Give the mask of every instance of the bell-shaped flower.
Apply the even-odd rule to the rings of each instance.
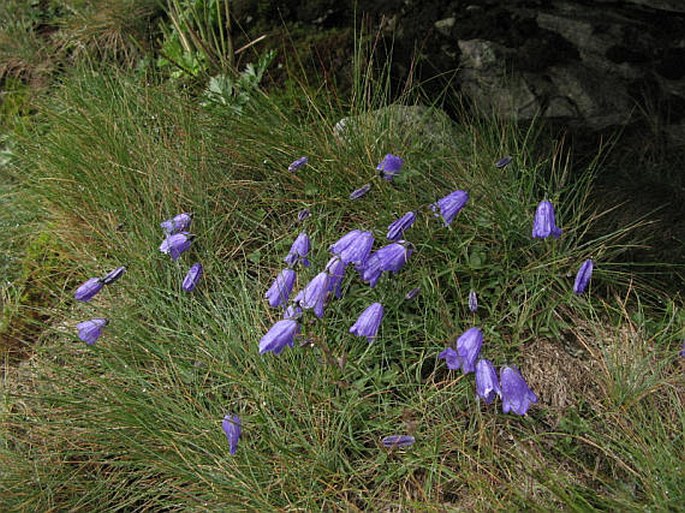
[[[325,268],[329,275],[328,287],[329,292],[333,294],[338,299],[342,297],[342,281],[345,274],[346,265],[339,257],[335,256],[330,259]]]
[[[525,415],[528,409],[532,403],[536,403],[538,399],[529,387],[525,381],[517,367],[513,366],[510,367],[506,366],[500,370],[500,381],[503,413],[512,412],[519,415]]]
[[[593,260],[587,259],[581,266],[576,276],[573,288],[573,292],[577,294],[582,294],[586,289],[590,281],[592,274],[594,265]]]
[[[382,445],[387,448],[405,448],[410,446],[415,443],[415,437],[408,435],[390,435],[381,439]]]
[[[182,283],[182,289],[186,292],[190,292],[195,289],[200,279],[203,274],[203,268],[202,264],[198,262],[192,265],[186,275]]]
[[[162,253],[167,254],[175,261],[180,257],[182,253],[189,249],[194,238],[194,235],[186,232],[180,232],[166,237],[160,246],[159,249]]]
[[[108,324],[108,320],[103,318],[96,318],[81,322],[76,325],[79,339],[80,339],[90,345],[94,344],[100,336],[103,328]]]
[[[270,306],[275,308],[281,306],[287,302],[295,282],[296,277],[296,273],[293,269],[286,268],[281,271],[265,295]]]
[[[457,190],[440,199],[435,203],[431,204],[430,207],[435,213],[436,216],[441,216],[446,227],[449,226],[461,209],[465,206],[469,199],[469,196],[467,192],[462,190]]]
[[[262,354],[270,351],[277,355],[281,353],[286,346],[294,347],[294,338],[299,332],[300,327],[296,320],[290,319],[284,319],[276,322],[262,338],[259,344],[259,353]]]
[[[383,271],[390,271],[396,273],[405,265],[413,250],[405,241],[401,240],[387,245],[379,249],[370,256],[364,265],[358,268],[360,272],[362,280],[369,283],[372,288],[376,285]]]
[[[474,327],[465,331],[456,341],[456,351],[450,347],[440,353],[439,358],[446,360],[447,365],[450,370],[457,370],[461,368],[462,372],[466,374],[474,371],[476,362],[483,342],[483,334],[479,328]]]
[[[294,301],[303,309],[313,309],[315,315],[319,318],[323,317],[325,301],[329,290],[329,275],[325,270],[316,276],[307,284],[303,290],[299,292]]]
[[[229,452],[232,456],[236,453],[239,440],[241,433],[241,422],[239,416],[232,414],[227,414],[222,421],[222,428],[227,438],[229,445]]]
[[[103,280],[99,278],[91,278],[78,287],[74,294],[75,299],[79,301],[85,302],[89,302],[104,286]]]
[[[387,239],[391,241],[395,241],[403,237],[405,231],[412,226],[415,221],[416,216],[414,212],[408,212],[388,226]]]
[[[353,230],[342,237],[329,248],[330,252],[337,256],[346,264],[352,263],[358,265],[363,265],[369,257],[374,242],[374,238],[370,231]]]
[[[495,167],[500,168],[500,169],[505,167],[510,163],[511,163],[513,159],[511,156],[508,155],[501,158],[495,162]]]
[[[471,290],[468,297],[468,302],[469,310],[473,313],[475,313],[478,309],[478,303],[477,296],[475,291]]]
[[[378,165],[376,169],[378,170],[381,177],[386,180],[390,181],[399,174],[404,163],[403,159],[399,157],[392,154],[386,154],[385,156]]]
[[[302,232],[298,236],[293,243],[287,255],[284,260],[290,267],[294,267],[300,261],[304,267],[309,267],[310,263],[306,257],[310,250],[311,246],[310,240],[306,233]]]
[[[119,279],[126,271],[126,266],[120,266],[110,272],[102,278],[102,282],[105,286],[113,283]]]
[[[369,182],[361,187],[355,190],[349,195],[349,199],[354,200],[358,199],[362,197],[368,193],[372,186]]]
[[[288,171],[293,173],[297,171],[308,163],[308,157],[304,156],[297,159],[290,164],[288,168]]]
[[[349,330],[349,332],[357,336],[365,336],[370,344],[377,335],[378,330],[384,314],[383,306],[379,303],[373,303],[362,312],[354,324]]]
[[[555,213],[553,205],[550,201],[544,200],[539,203],[535,213],[532,235],[533,238],[546,238],[550,236],[555,238],[559,238],[562,232],[561,229],[556,226]]]
[[[186,232],[189,228],[192,221],[192,213],[182,213],[164,221],[160,225],[164,231],[168,235],[172,235],[181,232]]]
[[[475,369],[476,392],[479,397],[484,400],[487,404],[491,404],[495,397],[496,396],[502,396],[502,394],[497,374],[492,362],[486,359],[479,359],[476,364]]]

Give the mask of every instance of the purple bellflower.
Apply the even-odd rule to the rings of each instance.
[[[162,222],[160,225],[163,229],[167,235],[173,235],[180,232],[185,232],[189,229],[192,219],[192,213],[182,213],[173,217]]]
[[[313,309],[315,315],[319,318],[323,318],[325,301],[329,290],[329,275],[325,270],[316,276],[306,285],[304,289],[299,292],[294,301],[303,309]]]
[[[396,176],[400,173],[402,167],[404,162],[402,158],[391,154],[386,154],[385,156],[378,165],[376,169],[378,170],[381,177],[382,178],[388,181],[390,181]]]
[[[370,231],[353,230],[342,237],[329,248],[330,252],[337,256],[346,264],[352,263],[358,265],[363,265],[369,257],[374,242],[374,238]]]
[[[539,203],[535,213],[532,235],[533,238],[546,238],[550,236],[555,238],[559,238],[562,232],[556,225],[554,208],[551,202],[544,200]]]
[[[325,268],[329,275],[328,287],[328,291],[334,295],[338,299],[342,297],[342,281],[345,274],[346,265],[339,257],[335,256],[330,259]]]
[[[308,157],[304,156],[299,158],[294,161],[289,165],[288,170],[289,172],[293,173],[297,171],[308,163]]]
[[[518,415],[525,415],[528,409],[532,403],[536,403],[538,399],[529,387],[516,366],[509,367],[505,366],[500,371],[500,378],[502,405],[504,413],[512,412]]]
[[[180,232],[166,237],[160,246],[159,249],[162,253],[167,254],[175,261],[180,257],[182,253],[189,249],[195,236],[187,232]]]
[[[265,296],[268,300],[269,305],[274,308],[278,307],[287,302],[295,282],[296,272],[291,269],[287,268],[282,270],[266,293]]]
[[[189,292],[193,291],[196,287],[200,279],[203,274],[203,268],[202,264],[198,262],[192,265],[186,275],[182,283],[182,288],[185,292]]]
[[[412,226],[415,221],[416,217],[415,212],[408,212],[388,226],[387,239],[391,241],[395,241],[401,238],[406,230]]]
[[[365,336],[370,344],[376,338],[379,327],[383,317],[384,311],[383,306],[379,303],[373,303],[362,312],[354,324],[349,330],[349,332],[357,336]]]
[[[349,195],[349,199],[354,200],[358,199],[362,197],[368,193],[372,186],[369,182],[361,187],[355,190]]]
[[[592,259],[587,259],[581,266],[576,276],[573,288],[573,292],[577,294],[582,294],[586,289],[590,281],[592,275],[594,264]]]
[[[421,287],[415,287],[408,292],[406,293],[405,298],[407,300],[411,300],[418,296],[421,291]]]
[[[301,307],[295,304],[290,304],[285,310],[283,315],[283,319],[288,320],[298,320],[302,315],[303,311]]]
[[[358,267],[362,280],[369,283],[372,288],[376,285],[383,271],[390,271],[396,273],[404,266],[411,255],[413,250],[405,241],[401,240],[400,241],[389,244],[379,249],[370,256],[364,265]]]
[[[293,243],[288,254],[284,260],[291,267],[295,266],[300,261],[304,267],[309,267],[310,263],[306,256],[309,252],[311,247],[310,239],[305,232],[301,232]]]
[[[108,320],[103,318],[95,318],[93,319],[81,322],[76,325],[78,332],[78,337],[88,345],[92,345],[97,341],[101,334],[103,328],[108,324]]]
[[[409,447],[415,443],[415,437],[408,435],[390,435],[381,439],[382,445],[387,448],[404,448]]]
[[[239,416],[232,414],[227,414],[222,421],[222,428],[227,438],[229,445],[229,452],[232,456],[236,453],[239,440],[241,433],[241,422]]]
[[[299,222],[302,222],[311,216],[311,212],[309,209],[306,208],[301,210],[298,213],[297,218]]]
[[[259,353],[262,354],[270,351],[277,355],[281,353],[286,346],[294,347],[294,336],[299,333],[300,328],[296,320],[290,319],[284,319],[276,322],[262,338],[259,344]]]
[[[467,192],[462,190],[457,190],[440,199],[435,203],[431,204],[430,207],[435,213],[436,216],[441,216],[445,226],[449,226],[461,209],[465,206],[469,199],[469,196]]]
[[[491,361],[484,359],[479,359],[476,364],[475,370],[476,392],[478,396],[484,400],[487,404],[491,404],[496,395],[502,397],[502,392],[499,383],[497,373]]]
[[[479,354],[483,341],[483,334],[479,328],[473,327],[464,332],[456,341],[456,350],[449,347],[440,353],[439,358],[446,360],[447,365],[450,370],[457,370],[461,368],[463,375],[475,371],[475,364]]]
[[[104,286],[103,280],[99,278],[91,278],[78,287],[74,294],[75,299],[79,301],[85,302],[89,302]]]
[[[508,155],[501,158],[495,162],[495,167],[500,169],[505,167],[510,163],[511,163],[513,159],[511,156]]]
[[[102,282],[104,285],[108,285],[118,280],[127,270],[125,266],[120,266],[110,272],[102,278]]]
[[[468,297],[468,302],[469,310],[473,313],[477,312],[478,308],[478,304],[477,295],[475,291],[471,290]]]

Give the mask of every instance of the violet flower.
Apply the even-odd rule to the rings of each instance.
[[[500,378],[502,405],[504,413],[512,412],[518,415],[525,415],[528,409],[532,403],[536,403],[538,399],[529,387],[525,381],[517,367],[513,366],[509,367],[505,366],[500,371]]]
[[[227,438],[229,445],[229,452],[232,456],[236,453],[239,440],[241,433],[241,422],[239,416],[232,414],[227,414],[222,421],[222,428]]]
[[[576,276],[573,288],[573,292],[577,294],[582,294],[586,289],[590,281],[592,275],[594,264],[592,259],[587,259],[581,266]]]
[[[405,448],[410,446],[415,443],[415,437],[408,435],[390,435],[381,439],[382,445],[387,448]]]
[[[391,241],[395,241],[403,237],[405,231],[412,226],[415,221],[416,217],[415,212],[408,212],[389,225],[387,234],[386,238]]]
[[[309,267],[310,263],[306,256],[310,250],[311,246],[310,240],[306,233],[302,232],[298,236],[293,243],[288,254],[284,259],[287,264],[291,267],[295,266],[300,261],[304,267]]]
[[[390,154],[386,154],[385,156],[378,165],[376,169],[378,170],[381,177],[382,178],[390,182],[394,177],[398,175],[404,163],[403,159],[397,156]]]
[[[300,306],[295,304],[290,304],[285,310],[283,315],[283,319],[288,320],[298,320],[302,315],[303,311]]]
[[[203,268],[202,264],[198,262],[192,265],[186,275],[182,283],[182,289],[186,292],[190,292],[194,290],[203,274]]]
[[[160,225],[163,229],[167,235],[173,235],[180,232],[185,232],[189,229],[192,219],[192,213],[182,213],[173,217],[162,222]]]
[[[502,392],[499,383],[497,373],[491,361],[485,359],[481,359],[477,361],[475,368],[476,394],[488,404],[491,404],[496,395],[502,397]]]
[[[91,278],[78,287],[74,294],[75,299],[79,301],[85,302],[89,302],[104,286],[103,280],[99,278]]]
[[[95,318],[93,319],[81,322],[76,325],[78,332],[78,337],[88,345],[92,345],[97,341],[101,334],[103,328],[108,324],[108,320],[103,318]]]
[[[276,308],[287,302],[295,282],[296,274],[294,270],[287,268],[281,271],[264,296],[268,299],[269,306]]]
[[[476,292],[473,290],[471,290],[468,297],[468,302],[469,310],[473,313],[475,313],[478,309],[478,302]]]
[[[346,264],[352,263],[358,265],[363,265],[369,257],[373,244],[374,238],[370,231],[352,230],[329,247],[330,252],[337,256]]]
[[[102,282],[105,286],[113,283],[119,279],[127,270],[125,266],[120,266],[110,272],[102,278]]]
[[[328,291],[332,293],[338,299],[342,297],[342,281],[345,274],[346,265],[339,257],[335,256],[330,259],[325,268],[326,272],[329,274]]]
[[[308,157],[304,156],[297,159],[290,164],[288,168],[288,171],[293,173],[297,171],[301,168],[308,163]]]
[[[189,249],[195,236],[187,232],[180,232],[166,237],[160,246],[159,249],[162,253],[167,254],[175,261],[180,257],[182,253]]]
[[[550,235],[555,238],[559,238],[562,232],[556,225],[554,208],[551,202],[545,200],[540,202],[536,210],[532,233],[532,238],[548,238]]]
[[[300,328],[298,322],[292,319],[284,319],[276,322],[262,338],[259,344],[259,353],[262,354],[270,351],[277,355],[281,353],[286,346],[294,347],[294,336],[298,333]]]
[[[511,163],[513,159],[511,156],[508,155],[501,158],[494,163],[495,167],[500,168],[500,169],[505,167],[510,163]]]
[[[307,284],[303,290],[299,292],[294,301],[304,309],[313,309],[315,315],[319,318],[323,317],[325,301],[329,290],[329,275],[325,270],[316,276]]]
[[[456,350],[449,347],[440,353],[439,358],[446,360],[447,365],[450,370],[457,370],[461,368],[463,375],[475,371],[475,363],[478,357],[483,341],[483,334],[479,328],[473,327],[464,332],[456,341]]]
[[[376,285],[383,271],[390,271],[396,273],[404,266],[411,255],[413,250],[405,241],[401,240],[400,241],[384,246],[372,254],[368,259],[364,265],[358,267],[362,280],[369,283],[372,288]]]
[[[349,332],[357,336],[365,336],[370,344],[376,338],[378,330],[384,314],[383,306],[379,303],[373,303],[362,312],[355,323],[349,330]]]
[[[349,199],[354,200],[358,199],[362,197],[368,193],[372,186],[369,182],[361,187],[355,190],[349,195]]]
[[[461,209],[465,206],[469,199],[469,196],[467,192],[462,190],[457,190],[438,200],[437,202],[430,205],[431,211],[432,209],[436,216],[441,216],[445,226],[449,226]]]

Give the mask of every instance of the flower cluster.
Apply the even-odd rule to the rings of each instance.
[[[105,276],[91,278],[79,286],[74,293],[74,297],[77,301],[86,302],[90,302],[106,285],[110,285],[114,283],[126,273],[126,266],[120,266],[107,273]],[[102,334],[102,329],[110,322],[105,318],[95,318],[78,323],[76,327],[79,339],[85,342],[89,345],[93,345]]]
[[[192,220],[192,213],[184,212],[164,221],[160,225],[165,233],[165,237],[159,249],[162,253],[167,254],[175,261],[179,259],[182,254],[189,249],[194,240],[195,236],[188,231]],[[201,263],[197,262],[192,265],[188,271],[182,283],[182,289],[186,292],[190,292],[194,290],[203,274],[203,267]]]

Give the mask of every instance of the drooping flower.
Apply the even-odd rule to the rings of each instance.
[[[473,290],[471,290],[468,297],[468,303],[469,309],[472,313],[476,312],[478,308],[478,304],[476,292]]]
[[[309,267],[310,263],[306,256],[310,250],[311,246],[310,240],[305,232],[301,232],[295,240],[292,245],[287,256],[284,258],[285,262],[291,267],[295,266],[300,261],[304,267]]]
[[[108,320],[103,318],[95,318],[93,319],[81,322],[76,325],[79,339],[85,342],[89,345],[93,345],[97,341],[101,334],[103,328],[108,324]]]
[[[528,409],[532,403],[536,403],[538,399],[529,387],[525,381],[517,367],[513,366],[510,367],[506,366],[500,370],[500,378],[502,405],[504,413],[512,412],[519,415],[525,415]]]
[[[119,279],[127,270],[125,266],[120,266],[110,272],[102,278],[102,282],[105,286],[113,283]]]
[[[369,182],[361,187],[355,190],[349,195],[349,199],[354,200],[358,199],[362,197],[368,193],[372,186]]]
[[[346,264],[352,263],[358,265],[363,265],[369,257],[373,244],[374,238],[370,231],[352,230],[329,247],[330,252],[337,256]]]
[[[182,283],[182,289],[186,292],[190,292],[195,289],[200,279],[203,274],[203,267],[201,263],[197,262],[191,266],[184,279]]]
[[[194,238],[194,235],[186,232],[179,232],[181,233],[176,233],[165,238],[159,249],[162,253],[167,254],[175,261],[180,257],[182,253],[189,249]]]
[[[390,181],[399,174],[403,165],[403,159],[399,157],[392,154],[386,154],[385,156],[378,165],[376,169],[378,170],[381,177],[386,180]]]
[[[309,209],[306,208],[301,210],[298,213],[297,218],[299,222],[302,222],[311,216],[311,212]]]
[[[308,157],[304,156],[299,158],[294,161],[289,165],[288,170],[290,172],[295,172],[299,170],[301,168],[308,163]]]
[[[430,208],[434,211],[436,216],[441,216],[446,227],[449,226],[461,209],[465,206],[469,199],[469,196],[467,192],[462,190],[457,190],[440,199],[435,203],[431,204]]]
[[[85,302],[89,302],[104,286],[103,280],[99,278],[91,278],[78,287],[74,294],[75,299],[79,301]]]
[[[500,168],[500,169],[505,167],[510,163],[511,163],[513,159],[510,155],[506,155],[495,162],[495,167]]]
[[[315,315],[319,318],[323,317],[325,301],[329,290],[329,276],[326,271],[322,271],[309,282],[302,291],[299,292],[294,301],[304,309],[313,309]]]
[[[358,267],[363,281],[368,282],[372,289],[376,285],[383,271],[390,271],[396,273],[404,266],[411,255],[413,250],[405,241],[401,240],[387,245],[379,249],[371,255],[363,266]]]
[[[545,200],[540,202],[536,210],[532,234],[532,238],[548,238],[550,235],[555,238],[559,238],[562,232],[561,229],[556,226],[555,213],[554,208],[551,202]]]
[[[407,300],[411,300],[418,296],[421,291],[421,287],[415,287],[408,292],[406,293],[405,298]]]
[[[167,235],[173,235],[180,232],[185,232],[189,229],[192,219],[192,214],[184,212],[162,222],[160,225],[163,229]]]
[[[491,404],[496,395],[502,397],[502,392],[499,383],[497,373],[491,361],[485,359],[481,359],[477,361],[475,369],[476,393],[481,398],[488,404]]]
[[[349,330],[349,332],[357,336],[365,336],[370,344],[377,335],[378,330],[384,314],[383,306],[379,303],[373,303],[362,312],[354,324]]]
[[[576,276],[573,288],[574,293],[578,294],[582,294],[586,289],[590,281],[592,275],[594,264],[592,259],[587,259],[581,266]]]
[[[339,257],[335,256],[330,259],[325,268],[326,272],[329,274],[328,289],[336,298],[342,298],[342,281],[345,274],[346,265]]]
[[[456,341],[456,350],[449,347],[440,353],[439,358],[446,360],[447,365],[450,370],[456,370],[461,369],[464,374],[475,371],[475,363],[478,357],[483,341],[483,334],[479,328],[474,327],[465,331]]]
[[[296,277],[296,273],[293,269],[286,268],[281,271],[264,296],[268,299],[269,306],[276,308],[286,303],[294,285]]]
[[[262,338],[259,344],[259,353],[262,354],[270,351],[277,355],[281,353],[286,346],[294,347],[294,336],[298,333],[300,328],[298,322],[292,319],[284,319],[276,322]]]
[[[382,445],[387,448],[405,448],[410,446],[415,443],[415,437],[408,435],[390,435],[381,439]]]
[[[395,241],[401,238],[406,230],[412,226],[415,221],[416,217],[415,212],[408,212],[388,226],[387,239],[391,241]]]
[[[229,452],[232,456],[236,453],[239,440],[241,433],[241,422],[239,417],[234,414],[227,414],[222,421],[222,428],[227,438],[229,445]]]

